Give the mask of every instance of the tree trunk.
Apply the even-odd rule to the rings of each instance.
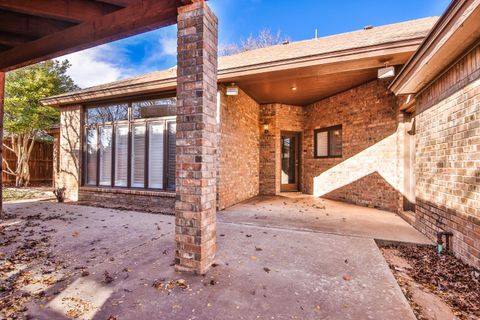
[[[15,176],[15,183],[16,187],[25,187],[29,185],[30,179],[30,171],[29,166],[30,158],[35,142],[34,138],[35,134],[33,133],[27,133],[22,135],[11,136],[11,148],[9,148],[15,155],[17,159],[16,163],[16,167],[14,171],[7,167],[6,173],[11,174]]]

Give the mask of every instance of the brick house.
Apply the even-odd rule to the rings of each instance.
[[[471,93],[459,94],[465,99],[470,95],[471,102],[463,102],[465,110],[455,114],[441,113],[445,122],[455,116],[471,119],[472,133],[465,140],[477,157],[459,165],[472,196],[463,204],[466,211],[451,213],[444,202],[436,202],[438,190],[431,190],[432,177],[424,175],[432,157],[426,150],[438,150],[430,141],[440,141],[432,115],[444,110],[441,104],[427,109],[426,104],[433,104],[430,92],[438,90],[436,85],[412,98],[418,91],[400,90],[402,81],[409,83],[409,70],[423,47],[439,24],[435,17],[376,27],[315,39],[289,43],[218,58],[218,67],[216,54],[216,18],[202,1],[180,9],[178,20],[178,67],[45,99],[44,104],[59,107],[61,111],[60,154],[56,185],[66,187],[69,198],[111,207],[119,206],[164,213],[176,214],[177,269],[205,272],[212,263],[215,250],[215,212],[258,195],[273,195],[295,191],[395,212],[403,215],[431,237],[440,227],[432,225],[433,214],[457,217],[449,228],[465,228],[456,237],[459,241],[454,250],[471,263],[479,263],[479,214],[478,171],[478,142],[478,80]],[[205,40],[201,54],[194,49],[199,32]],[[460,190],[450,190],[458,197],[465,197]],[[393,74],[403,70],[392,85]],[[466,126],[465,122],[459,121],[457,126]],[[442,181],[437,187],[445,188]]]
[[[437,231],[450,231],[454,233],[453,247],[455,253],[468,263],[480,267],[480,1],[453,1],[428,35],[423,43],[392,84],[390,89],[399,96],[409,96],[409,102],[401,105],[399,109],[407,109],[415,114],[416,146],[416,206],[414,226],[434,241]]]

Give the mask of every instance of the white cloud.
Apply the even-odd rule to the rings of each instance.
[[[118,53],[118,48],[114,48],[109,44],[70,54],[57,59],[61,60],[68,59],[71,65],[67,72],[77,85],[84,88],[115,81],[128,76],[129,72],[128,68],[123,68],[119,62],[123,60],[121,54]]]
[[[160,43],[162,48],[165,55],[169,55],[174,56],[177,54],[177,38],[175,37],[166,37],[166,36],[160,38]]]
[[[152,67],[169,60],[177,55],[177,41],[176,30],[164,30],[160,29],[157,33],[152,33],[150,39],[154,41],[152,46],[149,48],[146,56],[142,62],[145,66]],[[158,40],[153,40],[152,37],[158,37]]]
[[[106,83],[152,71],[164,69],[176,64],[177,40],[177,34],[175,25],[167,28],[163,28],[114,42],[71,54],[58,58],[59,60],[68,59],[71,65],[67,72],[79,87],[84,88]]]

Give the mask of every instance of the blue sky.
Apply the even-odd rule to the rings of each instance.
[[[449,0],[321,0],[209,0],[209,4],[219,18],[219,46],[238,42],[264,28],[268,28],[273,32],[280,31],[292,41],[314,38],[316,28],[319,36],[323,36],[360,29],[367,25],[377,26],[430,16],[441,15],[449,4]],[[176,62],[176,26],[171,26],[66,56],[73,65],[69,72],[73,79],[82,87],[96,85],[175,66]]]

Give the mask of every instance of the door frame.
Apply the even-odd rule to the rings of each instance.
[[[301,170],[301,163],[302,159],[301,155],[302,145],[302,132],[298,131],[294,131],[280,130],[280,164],[279,169],[280,191],[283,192],[296,192],[300,191]],[[296,159],[295,166],[295,184],[282,184],[281,178],[282,168],[282,140],[284,136],[296,137],[297,141],[297,145],[295,149],[295,155]]]

